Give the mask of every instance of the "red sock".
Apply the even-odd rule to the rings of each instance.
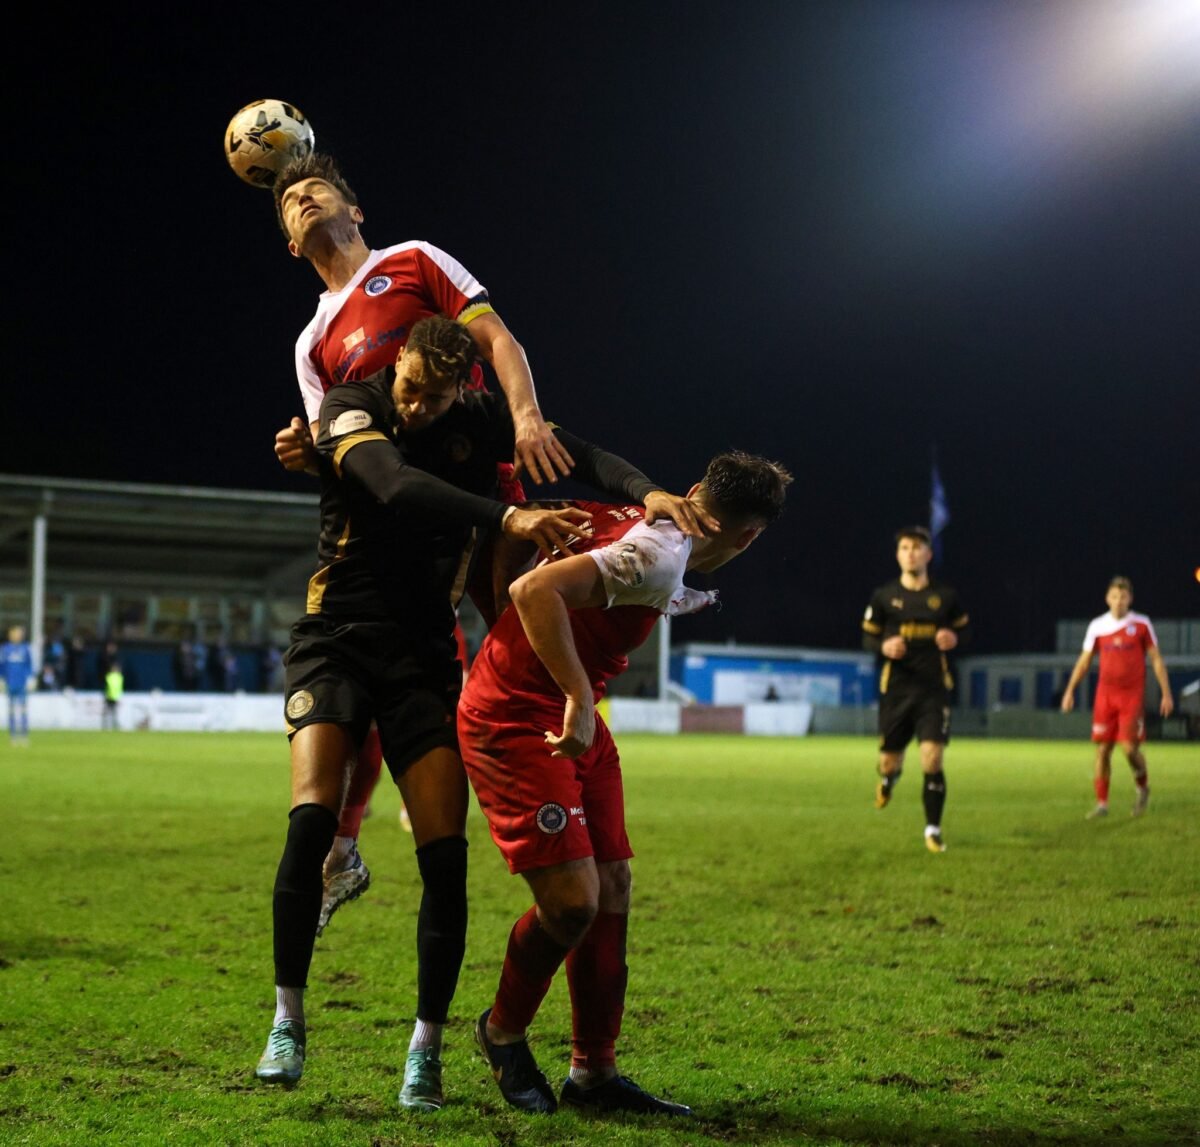
[[[366,808],[380,776],[383,757],[378,731],[372,726],[362,746],[352,773],[337,830],[337,836],[358,838]]]
[[[1094,781],[1094,786],[1098,802],[1104,804],[1108,804],[1110,778],[1106,777],[1096,777]]]
[[[615,1044],[620,1032],[627,985],[626,944],[628,915],[600,912],[582,942],[567,957],[567,972],[572,1004],[573,1026],[573,1046],[572,1067],[594,1072],[615,1065]]]
[[[499,985],[489,1021],[500,1030],[516,1034],[526,1032],[551,984],[554,975],[567,956],[568,949],[557,943],[545,930],[538,919],[536,907],[531,907],[514,925],[511,931]]]

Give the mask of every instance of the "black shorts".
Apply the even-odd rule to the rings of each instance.
[[[289,738],[300,728],[313,724],[335,724],[348,728],[356,744],[361,745],[373,718],[377,723],[384,757],[394,778],[399,778],[410,765],[437,747],[457,749],[456,709],[463,676],[453,632],[444,635],[417,632],[393,622],[342,622],[312,614],[296,622],[291,631],[291,643],[285,657],[285,714]]]
[[[901,752],[914,737],[919,742],[950,743],[950,719],[949,694],[943,690],[936,689],[929,691],[886,692],[880,700],[879,715],[880,749],[886,752]]]

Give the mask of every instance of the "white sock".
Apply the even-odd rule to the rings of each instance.
[[[586,1068],[571,1066],[569,1073],[570,1080],[581,1088],[586,1089],[600,1085],[618,1074],[615,1067],[610,1072],[597,1072]]]
[[[925,836],[928,837],[932,835],[940,833],[940,826],[927,824],[925,828]]]
[[[440,1054],[444,1027],[442,1024],[432,1023],[417,1019],[408,1051],[431,1050],[436,1054]]]
[[[285,1020],[292,1020],[304,1024],[304,1011],[303,1002],[304,988],[295,988],[283,987],[276,985],[276,1011],[273,1023],[277,1025]]]

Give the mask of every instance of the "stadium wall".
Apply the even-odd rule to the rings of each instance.
[[[214,693],[152,692],[126,692],[117,706],[117,726],[120,731],[254,732],[285,732],[282,695],[277,694]],[[96,730],[101,728],[104,709],[103,694],[98,691],[68,689],[61,692],[31,694],[27,700],[30,729]],[[0,723],[7,727],[9,697],[0,694]]]
[[[644,732],[671,735],[708,732],[760,736],[853,735],[876,740],[876,710],[872,707],[815,706],[807,703],[767,702],[736,706],[685,705],[678,702],[615,697],[601,701],[600,711],[614,733]],[[126,692],[118,707],[118,728],[123,731],[284,732],[281,694],[151,692]],[[1090,733],[1090,715],[1086,710],[1067,714],[1010,709],[985,712],[959,708],[953,716],[954,737],[983,736],[1005,738],[1086,740]],[[31,729],[96,730],[102,728],[103,696],[99,691],[67,689],[60,693],[34,693],[28,698]],[[1168,720],[1148,716],[1149,731],[1154,739],[1200,738],[1200,713],[1181,712]],[[0,692],[0,726],[8,723],[8,697]]]

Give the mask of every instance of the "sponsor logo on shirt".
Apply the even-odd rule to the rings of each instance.
[[[343,411],[334,419],[330,426],[330,436],[334,437],[366,429],[372,425],[372,417],[370,413],[364,410]]]
[[[388,289],[392,284],[392,280],[390,276],[383,274],[373,276],[364,284],[364,291],[368,296],[373,297],[380,295]]]
[[[404,325],[367,337],[362,341],[356,342],[352,347],[347,345],[348,355],[339,362],[333,371],[334,383],[340,383],[346,381],[354,365],[366,352],[378,349],[390,343],[402,343],[406,339],[408,330]],[[363,332],[357,331],[349,338],[354,338]]]
[[[364,328],[361,327],[343,339],[344,349],[348,352],[366,339]]]

